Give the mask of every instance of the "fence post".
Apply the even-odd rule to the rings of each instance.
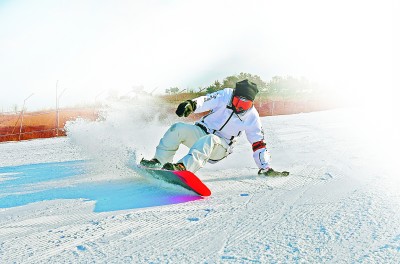
[[[19,137],[19,141],[21,140],[21,136],[23,124],[24,114],[24,110],[26,101],[33,95],[33,93],[25,99],[23,105],[21,112],[21,121],[20,126]]]
[[[23,107],[20,114],[21,118],[20,127],[19,136],[18,140],[20,141],[21,140],[21,136],[23,123],[24,107]]]
[[[272,109],[271,114],[273,117],[274,113],[275,101],[272,101]]]
[[[56,82],[56,99],[55,97],[56,101],[56,114],[55,112],[56,116],[55,125],[56,126],[55,133],[56,131],[56,136],[58,136],[58,79]]]
[[[65,92],[66,88],[64,88],[62,92],[61,92],[59,96],[58,94],[58,81],[57,79],[56,86],[56,137],[60,136],[59,135],[59,101],[63,93]]]

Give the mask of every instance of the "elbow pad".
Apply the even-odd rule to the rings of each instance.
[[[268,169],[271,157],[271,156],[268,150],[264,147],[257,150],[253,152],[253,157],[259,169]]]

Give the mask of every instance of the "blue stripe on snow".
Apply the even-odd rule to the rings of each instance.
[[[201,199],[198,195],[181,194],[178,190],[163,189],[152,185],[145,182],[129,180],[121,181],[111,181],[91,183],[83,183],[76,185],[65,187],[49,187],[43,190],[44,187],[39,188],[41,183],[58,180],[85,174],[85,161],[69,161],[65,162],[61,162],[34,164],[10,167],[0,167],[0,176],[2,180],[0,183],[0,208],[8,208],[25,205],[36,202],[60,199],[79,199],[96,201],[94,211],[99,212],[111,211],[147,207],[179,203]]]

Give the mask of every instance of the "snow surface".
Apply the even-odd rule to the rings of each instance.
[[[272,166],[278,170],[290,170],[290,176],[277,178],[257,176],[257,169],[252,158],[251,148],[245,138],[241,139],[233,154],[223,161],[214,165],[209,164],[197,173],[212,192],[212,196],[203,199],[184,189],[141,176],[132,167],[142,157],[151,157],[159,139],[168,127],[178,119],[168,116],[152,118],[132,107],[116,106],[99,122],[76,121],[68,124],[68,137],[0,144],[0,263],[249,263],[400,263],[400,180],[394,162],[397,135],[384,126],[371,126],[371,117],[359,110],[349,109],[262,118],[268,146],[272,154]],[[183,155],[187,149],[181,148],[177,156]]]

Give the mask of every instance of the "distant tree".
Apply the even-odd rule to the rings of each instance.
[[[226,77],[223,81],[222,88],[234,88],[237,81],[238,83],[239,79],[238,76],[234,75]]]
[[[206,88],[206,93],[212,93],[217,91],[215,87],[216,86],[211,85]]]
[[[214,83],[215,88],[218,90],[222,89],[222,85],[221,84],[217,79]]]
[[[179,88],[177,87],[172,87],[170,88],[165,90],[166,93],[169,94],[177,94],[179,92]]]
[[[205,91],[208,87],[199,87],[199,91],[200,93]]]
[[[210,93],[215,92],[222,89],[222,87],[221,83],[217,80],[215,82],[206,89],[207,93]]]
[[[267,84],[257,75],[253,75],[249,73],[244,73],[242,72],[238,75],[234,75],[226,77],[223,81],[222,88],[234,88],[237,82],[247,79],[252,82],[256,83],[259,89],[260,90],[264,90],[267,88]]]
[[[195,93],[195,89],[193,88],[187,88],[186,91],[188,93]]]

